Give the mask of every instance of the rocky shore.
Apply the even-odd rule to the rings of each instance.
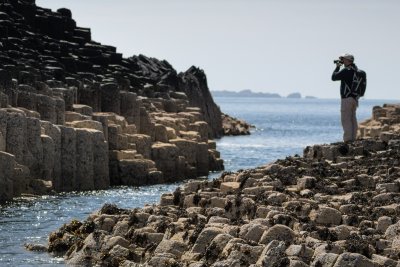
[[[225,137],[226,136],[249,135],[250,134],[250,130],[253,126],[249,124],[245,121],[240,119],[235,118],[223,113],[222,116],[222,123]]]
[[[67,264],[74,264],[114,266],[185,266],[195,267],[286,266],[298,267],[305,266],[352,266],[367,267],[400,266],[400,167],[400,139],[394,134],[382,134],[378,137],[361,139],[349,144],[337,143],[326,145],[316,145],[305,148],[303,156],[295,155],[258,168],[236,172],[226,172],[214,181],[189,181],[172,193],[162,195],[159,204],[131,210],[121,209],[111,204],[107,204],[82,222],[75,220],[52,233],[49,238],[48,252],[65,257]],[[394,110],[400,106],[386,105],[383,109]],[[394,119],[395,114],[390,112],[390,118]]]
[[[370,137],[375,137],[387,142],[388,140],[393,139],[400,139],[400,104],[385,104],[381,107],[376,105],[373,109],[371,118],[359,124],[359,134],[361,138]]]
[[[246,133],[249,126],[239,120],[224,116],[212,99],[204,72],[196,66],[178,74],[168,62],[140,55],[125,58],[113,47],[92,41],[90,28],[77,27],[70,10],[62,8],[56,12],[36,6],[35,0],[3,0],[0,7],[0,203],[24,194],[47,194],[53,192],[104,189],[114,185],[137,185],[161,183],[205,176],[211,171],[223,169],[223,163],[212,139],[227,134]],[[255,169],[224,173],[216,180],[191,180],[172,193],[162,195],[159,204],[130,210],[107,204],[83,221],[74,220],[50,234],[48,246],[27,245],[27,249],[48,252],[65,258],[67,264],[80,266],[186,266],[190,267],[289,266],[339,267],[344,266],[400,266],[400,123],[400,105],[387,105],[373,108],[373,118],[360,124],[360,140],[347,144],[317,145],[305,148],[303,156],[292,156]]]
[[[214,102],[209,91],[205,74],[201,69],[193,67],[180,74],[166,61],[140,55],[125,58],[113,47],[92,41],[90,29],[77,26],[70,10],[63,8],[56,11],[36,6],[35,0],[7,0],[0,2],[0,203],[24,194],[46,194],[54,192],[104,189],[114,185],[138,185],[162,183],[207,175],[211,171],[223,169],[223,163],[212,139],[223,135],[222,114],[219,108]]]

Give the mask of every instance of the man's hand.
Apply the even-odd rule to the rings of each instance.
[[[342,65],[342,63],[341,62],[337,62],[336,64],[337,65],[335,66],[340,68]]]

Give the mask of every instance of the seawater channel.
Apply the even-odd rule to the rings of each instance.
[[[215,98],[222,111],[229,114],[243,119],[256,126],[251,136],[225,137],[217,141],[217,147],[225,161],[225,170],[235,170],[255,167],[294,154],[302,154],[303,148],[307,145],[335,142],[340,140],[342,132],[340,124],[339,100],[305,99],[271,99],[249,98]],[[25,250],[24,244],[28,243],[39,244],[46,244],[50,233],[73,219],[83,220],[91,213],[99,209],[106,203],[112,203],[121,208],[126,208],[130,209],[158,202],[161,194],[168,192],[173,192],[180,183],[173,184],[145,186],[139,187],[118,187],[107,190],[76,193],[70,193],[30,198],[20,198],[0,207],[0,266],[60,266],[65,265],[62,258],[55,258],[46,253],[29,252]],[[371,117],[372,106],[388,103],[400,102],[393,100],[363,100],[357,113],[360,121]],[[209,174],[208,180],[217,177],[220,173]]]

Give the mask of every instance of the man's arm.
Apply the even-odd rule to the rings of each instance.
[[[336,81],[341,80],[343,79],[345,75],[344,72],[345,69],[342,69],[340,72],[340,67],[338,64],[333,72],[332,77],[331,76],[332,81]]]

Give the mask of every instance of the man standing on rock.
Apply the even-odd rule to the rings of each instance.
[[[336,67],[332,75],[332,81],[341,81],[340,91],[341,99],[341,121],[344,133],[343,136],[343,142],[355,141],[358,127],[356,115],[356,110],[358,106],[358,100],[359,96],[352,88],[356,73],[358,69],[354,62],[354,56],[346,53],[339,57],[339,60],[335,60]],[[340,69],[343,64],[344,68]]]

